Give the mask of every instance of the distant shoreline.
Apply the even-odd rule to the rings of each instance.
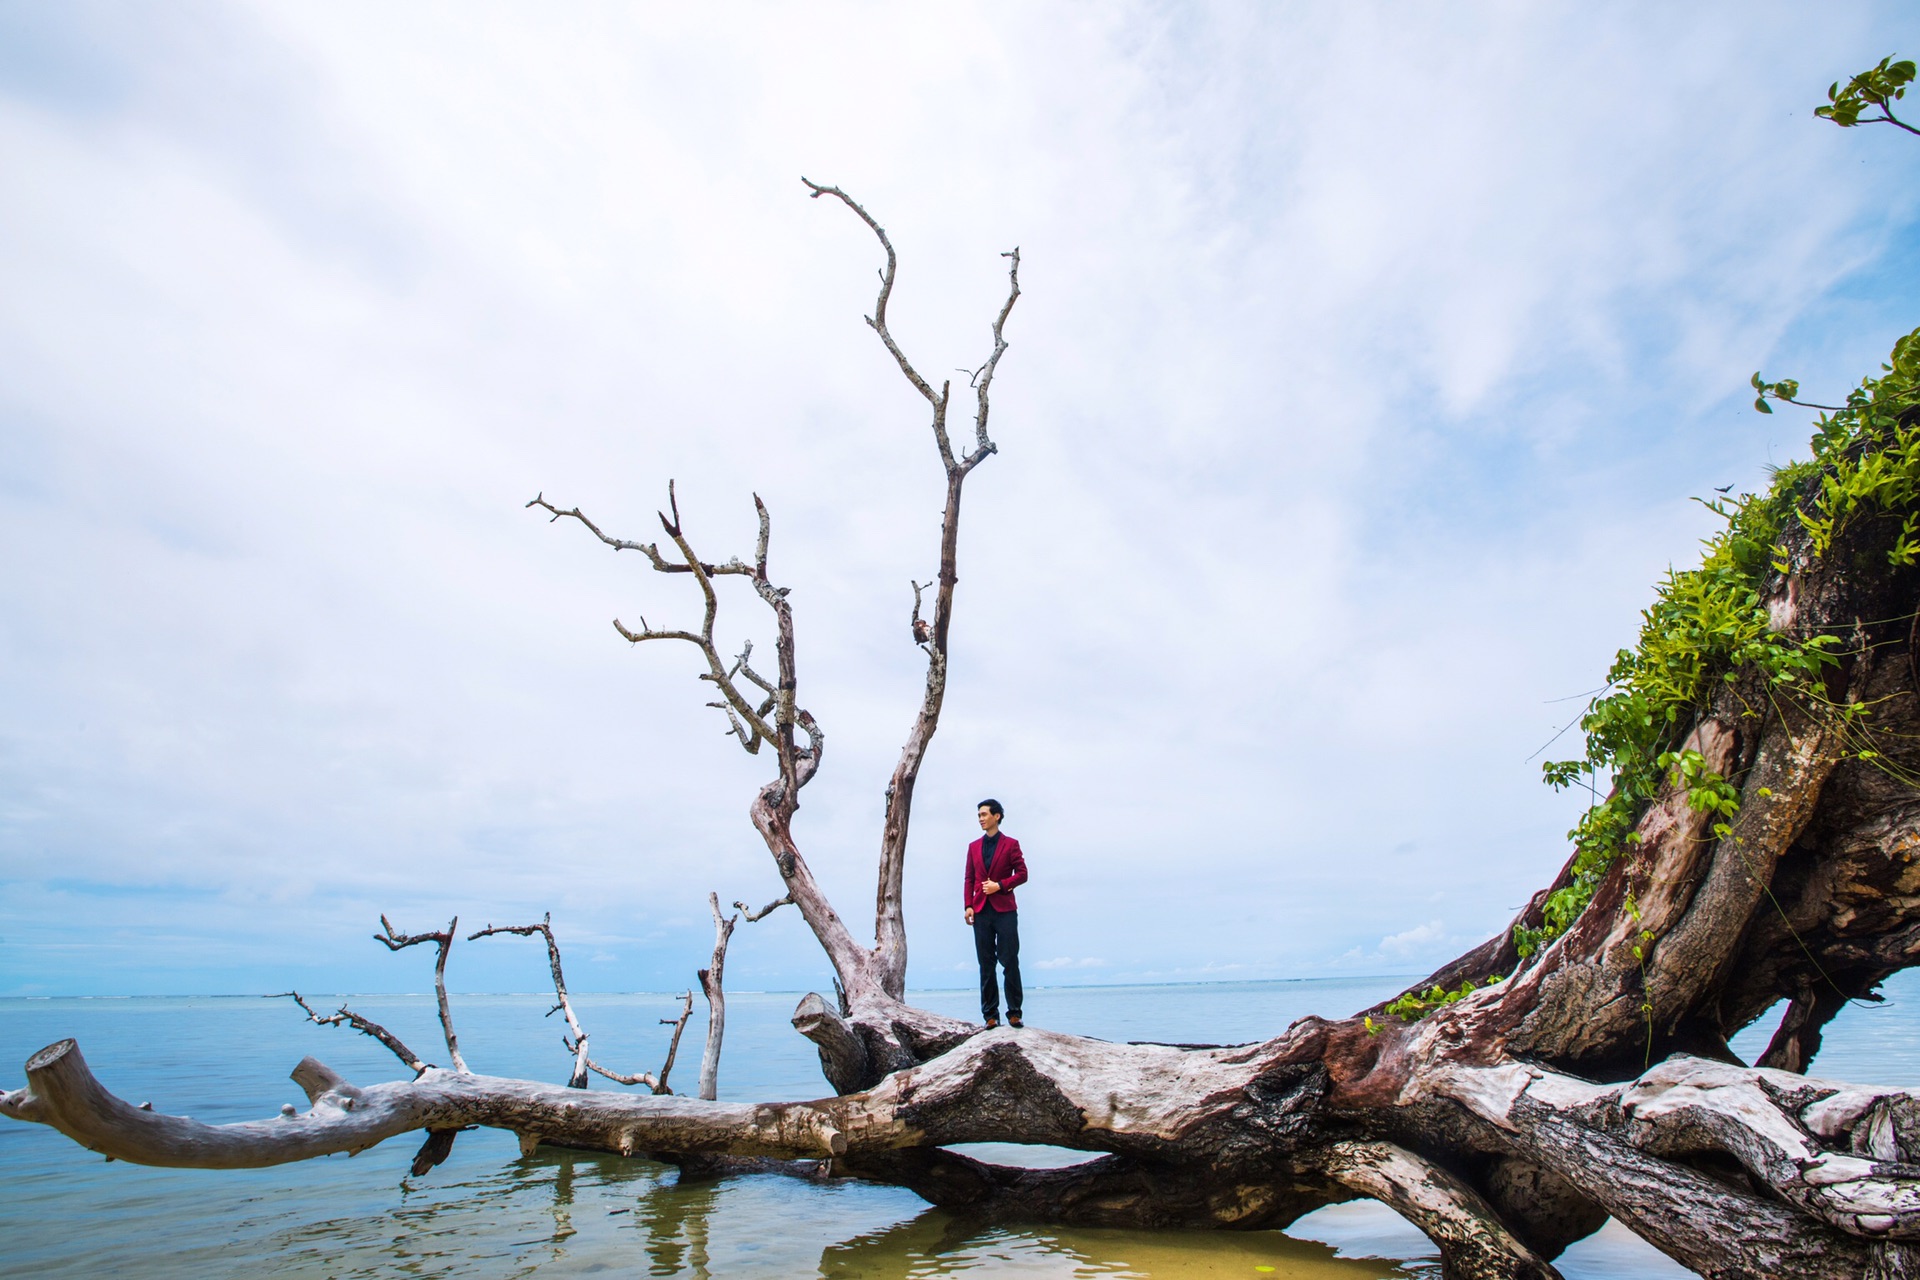
[[[1426,975],[1422,972],[1323,975],[1311,977],[1096,983],[1028,984],[1031,991],[1254,987],[1290,984],[1369,982],[1391,979],[1413,981]],[[169,1000],[200,999],[225,1000],[281,999],[276,993],[226,992],[189,992],[179,993],[111,994],[0,995],[0,1005],[9,1002]],[[431,999],[432,991],[362,991],[305,993],[315,999]],[[574,991],[578,997],[642,997],[679,998],[679,991],[624,990],[620,991]],[[450,994],[466,998],[498,999],[513,998],[551,999],[552,992],[485,992],[450,990]],[[806,995],[811,988],[728,990],[728,997]],[[963,994],[972,990],[971,986],[910,988],[908,995]]]

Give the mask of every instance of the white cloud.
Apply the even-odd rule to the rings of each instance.
[[[371,919],[518,918],[547,910],[610,986],[676,988],[707,947],[706,889],[763,901],[774,880],[743,811],[764,765],[728,748],[682,656],[625,649],[607,619],[685,615],[685,595],[520,505],[538,489],[642,533],[672,476],[701,543],[725,555],[752,538],[749,490],[774,509],[776,572],[795,588],[806,697],[832,735],[799,835],[843,914],[865,911],[882,788],[920,679],[900,618],[932,559],[938,476],[916,403],[865,329],[876,249],[844,211],[804,199],[797,175],[845,183],[885,220],[902,255],[895,325],[929,371],[977,362],[1010,244],[1026,255],[994,419],[1002,451],[969,482],[954,679],[918,801],[908,889],[916,973],[970,967],[954,882],[975,799],[997,793],[1032,856],[1022,926],[1034,955],[1118,957],[1099,976],[1286,976],[1445,946],[1395,922],[1443,918],[1457,941],[1491,933],[1558,864],[1571,802],[1539,788],[1532,753],[1630,632],[1651,580],[1705,528],[1685,499],[1798,450],[1794,423],[1744,414],[1739,388],[1756,365],[1829,386],[1869,369],[1911,317],[1912,159],[1807,116],[1825,83],[1893,47],[1897,7],[1552,11],[1002,6],[770,9],[731,27],[698,9],[210,5],[196,12],[13,8],[0,49],[0,661],[0,967],[22,991],[418,985],[363,939]],[[820,984],[825,968],[789,911],[737,934],[729,970],[756,987]],[[528,956],[473,948],[456,981],[525,989]],[[1843,336],[1817,322],[1848,291]]]
[[[1410,929],[1382,938],[1378,945],[1378,951],[1387,957],[1402,958],[1430,949],[1433,944],[1446,941],[1448,937],[1444,924],[1439,920],[1434,920]]]

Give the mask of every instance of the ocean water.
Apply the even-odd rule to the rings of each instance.
[[[0,1120],[0,1275],[46,1277],[464,1277],[612,1275],[910,1277],[986,1274],[1041,1277],[1272,1277],[1325,1280],[1438,1275],[1428,1241],[1384,1208],[1364,1202],[1321,1210],[1282,1232],[1164,1232],[980,1226],[896,1189],[851,1183],[818,1185],[771,1175],[680,1186],[674,1170],[645,1161],[545,1150],[523,1159],[511,1134],[463,1133],[448,1161],[421,1179],[407,1176],[416,1141],[408,1135],[361,1154],[249,1172],[158,1170],[105,1162],[43,1127]],[[404,1069],[380,1047],[355,1033],[307,1024],[288,1001],[235,997],[0,1000],[0,1062],[20,1063],[46,1043],[74,1035],[100,1080],[124,1098],[215,1123],[272,1116],[283,1102],[305,1103],[286,1073],[309,1052],[359,1083],[399,1077]],[[1265,1038],[1307,1012],[1341,1016],[1396,991],[1403,978],[1030,990],[1029,1022],[1101,1038],[1231,1042]],[[786,1023],[798,994],[731,994],[720,1095],[736,1099],[807,1098],[825,1092],[811,1048]],[[461,1046],[476,1072],[564,1080],[569,1063],[542,995],[456,996]],[[1903,974],[1882,1006],[1854,1006],[1835,1023],[1815,1074],[1900,1085],[1920,1085],[1920,984]],[[640,994],[578,997],[596,1059],[619,1070],[657,1069],[677,997]],[[1688,1275],[1614,1223],[1559,1260],[1568,1280],[1657,1280]],[[363,996],[351,1002],[432,1060],[443,1056],[430,997]],[[674,1079],[690,1089],[697,1075],[703,1009],[697,1005]],[[1042,1148],[985,1148],[984,1157],[1041,1164],[1081,1158]],[[965,1015],[969,992],[918,992],[918,1004]],[[1735,1043],[1750,1059],[1770,1032],[1765,1019]]]

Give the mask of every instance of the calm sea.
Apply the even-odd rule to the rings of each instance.
[[[402,1137],[361,1155],[240,1173],[161,1170],[106,1163],[42,1127],[0,1120],[0,1276],[255,1277],[610,1275],[921,1277],[986,1273],[1042,1277],[1286,1277],[1321,1280],[1438,1275],[1431,1247],[1389,1212],[1366,1203],[1324,1209],[1283,1233],[1085,1231],[1030,1227],[978,1227],[895,1189],[852,1184],[820,1186],[769,1175],[681,1187],[673,1170],[644,1161],[545,1151],[523,1160],[510,1134],[464,1133],[448,1162],[419,1180],[406,1176],[416,1141]],[[283,1102],[305,1103],[286,1073],[310,1052],[359,1083],[397,1077],[400,1066],[363,1036],[306,1024],[289,1002],[249,997],[0,1000],[0,1060],[17,1064],[43,1045],[72,1034],[103,1082],[125,1098],[214,1123],[271,1116]],[[1229,1042],[1264,1038],[1309,1011],[1341,1016],[1398,990],[1402,978],[1030,990],[1029,1022],[1102,1038]],[[796,994],[733,994],[720,1094],[731,1099],[811,1098],[824,1092],[812,1050],[786,1025]],[[455,1006],[463,1050],[476,1072],[564,1080],[568,1062],[542,996],[460,996]],[[1836,1024],[1816,1068],[1832,1078],[1920,1085],[1920,983],[1903,974],[1882,1006],[1854,1006]],[[627,1071],[656,1068],[677,998],[645,994],[579,997],[597,1060]],[[1688,1275],[1613,1223],[1560,1259],[1568,1280],[1654,1280]],[[365,996],[352,1001],[432,1059],[441,1056],[430,997]],[[675,1079],[690,1089],[698,1072],[700,1006]],[[967,1014],[967,992],[924,992],[915,1001],[946,1013]],[[986,1149],[988,1158],[1046,1163],[1046,1149]],[[1764,1026],[1735,1042],[1750,1059],[1766,1041]]]

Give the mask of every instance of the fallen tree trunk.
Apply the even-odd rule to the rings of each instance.
[[[429,1068],[416,1080],[356,1088],[309,1058],[293,1073],[312,1103],[307,1113],[218,1127],[143,1110],[115,1098],[96,1082],[72,1040],[52,1045],[27,1063],[28,1088],[0,1096],[0,1113],[49,1125],[110,1158],[171,1167],[250,1168],[362,1150],[399,1133],[480,1125],[514,1131],[528,1150],[539,1142],[632,1155],[832,1160],[834,1171],[901,1183],[939,1204],[1002,1217],[1110,1226],[1280,1228],[1318,1207],[1363,1195],[1388,1202],[1439,1245],[1449,1276],[1555,1276],[1549,1258],[1568,1242],[1567,1209],[1591,1231],[1603,1210],[1706,1276],[1920,1275],[1920,1102],[1908,1091],[1837,1086],[1791,1074],[1676,1057],[1631,1082],[1605,1087],[1529,1065],[1468,1066],[1428,1051],[1390,1106],[1351,1096],[1338,1079],[1369,1053],[1350,1025],[1308,1020],[1265,1045],[1212,1049],[1113,1044],[1040,1031],[995,1030],[866,1092],[805,1102],[750,1105],[598,1092]],[[1084,1165],[1042,1171],[996,1167],[940,1149],[950,1143],[1043,1141],[1105,1154]],[[1533,1183],[1524,1203],[1510,1194],[1520,1171]]]
[[[1309,1017],[1258,1045],[1123,1045],[1029,1029],[985,1029],[904,1002],[905,946],[899,889],[912,791],[944,699],[962,483],[997,448],[987,436],[988,392],[1018,288],[1016,251],[988,362],[975,371],[975,447],[957,455],[945,427],[950,391],[920,379],[886,327],[895,255],[879,224],[841,191],[808,184],[858,213],[887,251],[871,327],[931,410],[947,495],[932,621],[911,614],[913,642],[927,655],[927,687],[887,795],[873,947],[862,946],[825,897],[792,836],[801,790],[819,769],[826,736],[800,703],[791,610],[768,574],[769,516],[763,503],[754,561],[701,559],[672,498],[660,518],[673,552],[608,536],[578,511],[532,503],[697,584],[705,607],[699,629],[617,628],[628,641],[678,640],[699,650],[731,731],[751,754],[770,744],[778,767],[751,807],[786,893],[806,921],[835,969],[836,999],[807,995],[792,1022],[816,1047],[834,1097],[757,1106],[665,1096],[665,1079],[608,1072],[590,1063],[547,922],[503,931],[545,934],[573,1064],[570,1088],[470,1074],[459,1057],[443,974],[454,931],[382,938],[392,948],[437,940],[436,986],[452,1070],[432,1066],[359,1014],[311,1018],[376,1034],[416,1073],[412,1080],[356,1088],[310,1058],[293,1071],[311,1107],[258,1122],[214,1127],[131,1107],[102,1089],[69,1039],[28,1060],[26,1087],[0,1095],[0,1115],[50,1126],[115,1160],[188,1167],[246,1168],[362,1149],[406,1131],[426,1130],[417,1172],[445,1159],[456,1131],[482,1124],[538,1142],[668,1159],[688,1171],[808,1166],[905,1185],[932,1202],[1002,1217],[1111,1226],[1279,1228],[1326,1204],[1370,1196],[1427,1232],[1453,1280],[1554,1277],[1553,1258],[1611,1216],[1706,1277],[1920,1277],[1920,1092],[1826,1083],[1803,1075],[1832,1016],[1920,955],[1920,333],[1902,341],[1887,378],[1868,383],[1817,436],[1816,463],[1783,470],[1773,493],[1738,505],[1702,569],[1671,578],[1607,696],[1589,709],[1587,760],[1548,768],[1610,770],[1614,790],[1581,822],[1575,855],[1511,926],[1395,1000],[1336,1021]],[[716,648],[717,583],[737,576],[772,611],[778,638],[771,676]],[[976,1141],[1050,1144],[1089,1152],[1087,1163],[1047,1171],[993,1166],[946,1149]],[[717,949],[703,981],[714,1007],[702,1092],[713,1093],[722,1020],[720,960],[731,928],[711,895]],[[1760,1067],[1738,1062],[1728,1040],[1778,1002],[1787,1009]],[[586,1090],[588,1071],[657,1090],[639,1097]]]

